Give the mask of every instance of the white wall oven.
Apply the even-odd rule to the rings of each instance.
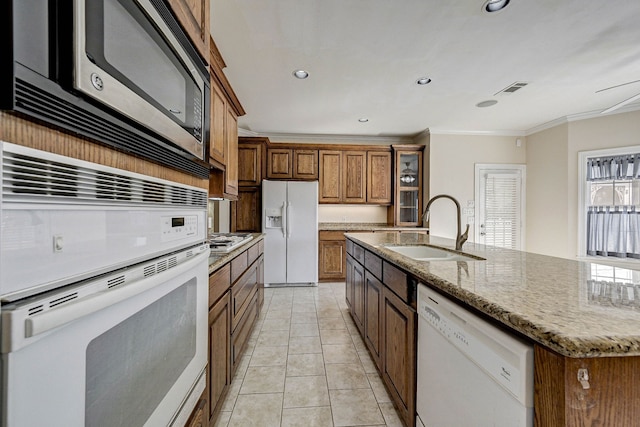
[[[207,329],[208,247],[206,240],[206,190],[192,187],[0,142],[2,187],[0,203],[1,228],[0,233],[1,366],[0,425],[5,427],[24,426],[183,426],[205,387]]]

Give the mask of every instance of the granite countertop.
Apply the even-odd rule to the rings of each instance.
[[[499,322],[548,348],[568,357],[640,356],[640,270],[615,269],[618,279],[598,276],[598,270],[605,271],[613,268],[594,263],[577,261],[469,243],[464,244],[462,252],[487,259],[483,261],[416,261],[390,250],[386,246],[395,245],[428,244],[454,250],[455,240],[435,237],[419,233],[347,233],[348,238],[409,272],[431,286],[481,311]],[[618,277],[628,277],[621,281]]]
[[[243,252],[254,244],[264,239],[264,233],[249,233],[254,237],[242,245],[236,248],[229,252],[225,253],[211,253],[209,257],[209,274],[213,273],[220,268]]]
[[[343,230],[354,231],[413,231],[411,230],[420,231],[428,231],[428,228],[416,227],[400,227],[389,225],[386,223],[357,223],[343,222],[333,223],[325,222],[317,224],[319,231],[332,231],[336,230],[339,231]]]

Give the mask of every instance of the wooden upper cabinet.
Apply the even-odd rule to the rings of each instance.
[[[310,180],[314,180],[318,179],[318,150],[294,149],[293,152],[293,179]]]
[[[227,104],[224,96],[216,84],[212,82],[211,89],[211,109],[210,114],[211,118],[210,127],[210,133],[209,156],[211,160],[225,166],[226,134],[226,126]]]
[[[267,179],[290,179],[293,177],[292,168],[292,149],[284,148],[267,148]]]
[[[235,113],[232,109],[228,108],[226,116],[226,147],[225,192],[227,195],[238,196],[238,134],[237,117]]]
[[[342,201],[345,203],[366,203],[366,193],[367,173],[366,168],[367,160],[367,156],[365,151],[344,151],[342,160],[343,166],[343,194]]]
[[[236,232],[261,232],[261,192],[259,187],[239,187],[238,201],[232,204],[232,230]]]
[[[319,202],[324,203],[340,203],[342,199],[342,151],[332,150],[319,150]]]
[[[238,146],[238,182],[239,186],[259,186],[262,178],[262,144],[258,143],[240,143]]]
[[[245,112],[231,87],[222,70],[226,66],[213,40],[209,37],[209,46],[211,78],[211,98],[209,150],[210,176],[209,188],[210,196],[223,197],[235,200],[238,195],[238,117],[244,115]]]
[[[374,203],[384,205],[390,205],[392,198],[392,184],[391,180],[392,164],[392,157],[390,152],[367,152],[367,203]]]
[[[366,203],[387,205],[391,204],[392,190],[391,178],[392,168],[392,157],[390,151],[380,150],[362,151],[351,149],[342,150],[319,150],[319,203],[334,203],[357,204]]]
[[[206,63],[208,63],[210,58],[209,54],[210,46],[210,0],[167,0],[179,22],[193,43],[196,49]]]
[[[307,180],[314,180],[318,179],[318,150],[287,147],[280,148],[270,147],[267,150],[267,179],[284,179]]]

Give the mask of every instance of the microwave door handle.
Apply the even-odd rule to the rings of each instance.
[[[92,295],[61,306],[53,310],[39,314],[25,320],[25,338],[33,337],[70,322],[81,318],[147,291],[158,285],[160,279],[162,283],[187,272],[204,259],[208,258],[210,251],[204,251],[185,262],[162,273],[145,278],[135,283]]]

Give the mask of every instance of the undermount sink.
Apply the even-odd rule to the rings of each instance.
[[[426,245],[405,245],[403,246],[387,246],[386,248],[402,255],[418,261],[480,261],[485,259],[479,257],[452,252],[448,250]]]

